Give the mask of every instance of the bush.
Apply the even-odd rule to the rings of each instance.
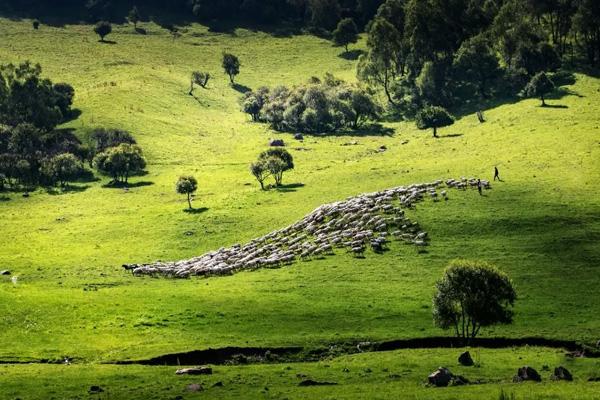
[[[113,178],[113,183],[127,183],[129,176],[142,172],[146,165],[146,162],[142,154],[140,146],[123,143],[116,147],[112,147],[96,155],[93,162],[94,165],[100,172]]]
[[[279,131],[310,132],[316,133],[325,132],[334,132],[344,128],[356,129],[369,120],[379,119],[380,107],[369,93],[360,87],[347,84],[328,74],[323,81],[313,78],[306,84],[289,89],[282,86],[271,89],[261,88],[254,92],[248,92],[241,99],[242,110],[250,115],[253,121],[268,122],[272,128]]]
[[[75,180],[80,176],[82,169],[76,156],[69,153],[63,153],[47,159],[43,160],[41,166],[41,171],[44,176],[46,176],[51,184],[59,183],[61,187],[66,187],[67,182]]]
[[[40,26],[40,21],[36,19],[32,21],[32,25],[33,29],[38,30]]]

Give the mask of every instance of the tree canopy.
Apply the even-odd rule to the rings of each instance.
[[[180,176],[176,183],[176,189],[177,193],[187,195],[187,200],[190,211],[192,208],[191,198],[192,194],[196,192],[198,187],[198,183],[196,178],[192,176]]]
[[[223,53],[222,64],[224,71],[229,77],[232,84],[234,83],[235,76],[239,75],[240,69],[240,62],[237,56],[230,53]]]
[[[344,46],[346,52],[348,52],[348,45],[358,42],[358,29],[353,19],[349,18],[344,18],[338,23],[337,28],[333,32],[333,40],[336,45],[340,46]]]
[[[419,129],[428,129],[433,128],[433,136],[437,138],[437,129],[443,127],[451,125],[454,123],[454,118],[449,114],[447,110],[442,107],[436,106],[426,106],[417,113],[416,118],[416,124]]]
[[[456,336],[462,338],[466,344],[478,334],[482,328],[497,324],[508,324],[512,322],[513,316],[512,307],[517,298],[516,290],[508,276],[489,264],[481,261],[459,260],[454,260],[447,267],[442,278],[436,284],[436,292],[433,298],[433,317],[435,325],[443,329],[453,329]]]

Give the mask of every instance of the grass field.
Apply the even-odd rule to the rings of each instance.
[[[192,25],[176,40],[156,25],[147,24],[148,36],[134,34],[129,26],[117,27],[109,38],[117,44],[99,44],[88,26],[43,27],[34,32],[29,21],[0,20],[0,62],[38,61],[50,79],[72,83],[76,90],[75,107],[82,111],[79,118],[65,125],[83,134],[93,127],[115,127],[131,131],[145,151],[149,163],[147,175],[134,179],[130,191],[102,187],[108,180],[78,185],[78,189],[54,195],[40,190],[27,199],[11,192],[0,204],[0,269],[9,269],[18,280],[0,276],[0,360],[57,359],[66,355],[85,362],[146,358],[166,353],[225,346],[321,345],[333,341],[423,337],[443,334],[430,322],[433,286],[449,260],[457,257],[478,258],[493,262],[513,278],[519,294],[514,325],[484,331],[483,336],[542,337],[594,342],[600,338],[600,298],[597,293],[600,258],[600,79],[578,74],[576,83],[548,102],[566,108],[541,108],[537,100],[508,101],[485,110],[488,122],[480,125],[474,115],[466,114],[436,140],[407,122],[387,123],[395,131],[390,137],[366,134],[307,138],[302,144],[248,120],[237,104],[240,89],[298,83],[329,72],[348,81],[355,80],[355,62],[338,56],[342,51],[324,40],[310,36],[280,38],[240,29],[234,35],[211,33],[204,26]],[[413,215],[433,237],[427,254],[417,254],[412,248],[395,245],[387,253],[358,260],[344,254],[275,270],[264,270],[227,277],[178,281],[128,276],[119,266],[124,263],[182,259],[256,237],[294,222],[319,205],[363,192],[447,177],[474,176],[490,177],[496,164],[504,180],[483,198],[475,192],[453,193],[450,202],[420,205]],[[93,364],[68,366],[4,366],[0,391],[17,398],[28,375],[41,376],[32,387],[41,395],[58,370],[71,382],[57,389],[74,397],[91,377],[102,377],[104,383],[140,374],[151,387],[175,385],[171,372],[152,367],[114,367]],[[287,190],[260,192],[247,167],[276,135],[284,137],[298,167],[285,177]],[[221,368],[227,376],[241,376],[252,384],[252,396],[261,397],[262,376],[270,376],[282,397],[301,398],[280,375],[281,365]],[[187,200],[173,191],[176,178],[182,173],[196,174],[201,185],[194,205],[208,209],[198,214],[183,213]],[[219,68],[223,50],[237,54],[243,64],[236,91]],[[191,70],[208,70],[214,75],[207,90],[196,90],[196,99],[187,95]],[[420,394],[416,376],[423,377],[446,352],[435,350],[426,356],[437,361],[412,368],[415,398],[434,398],[431,391]],[[483,391],[497,397],[496,384],[450,390],[449,397],[474,398]],[[357,361],[380,371],[387,362],[403,363],[392,354],[357,356]],[[349,385],[314,389],[314,396],[347,397],[359,387]],[[404,385],[379,379],[366,389],[390,394]],[[579,382],[565,387],[591,399],[597,385]],[[553,388],[543,384],[531,390],[542,398],[562,398]],[[598,364],[585,359],[581,368],[598,369]],[[317,372],[321,364],[306,364],[307,368]],[[509,350],[498,352],[500,357],[511,357]],[[382,145],[389,147],[384,153],[374,151]],[[358,146],[342,146],[356,139]]]

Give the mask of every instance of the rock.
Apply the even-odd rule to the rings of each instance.
[[[297,133],[294,135],[294,139],[299,140],[300,140],[300,141],[304,139],[303,135],[301,133]]]
[[[573,377],[571,373],[565,368],[561,366],[558,366],[560,367],[554,369],[554,373],[551,377],[552,380],[561,380],[572,381]]]
[[[212,374],[212,368],[203,366],[201,367],[197,367],[180,369],[176,371],[177,376],[178,375],[185,375],[183,374],[192,375],[208,375]]]
[[[458,361],[461,365],[466,366],[473,366],[474,364],[474,362],[471,356],[469,351],[465,351],[467,352],[464,352],[459,356]]]
[[[284,141],[281,139],[274,139],[269,142],[269,145],[272,147],[284,147],[285,145]]]
[[[380,151],[378,152],[385,152],[387,150],[387,146],[383,145],[381,145],[378,150]]]
[[[0,270],[0,275],[11,275],[11,272],[8,270],[2,270],[1,272]]]
[[[453,375],[448,368],[440,367],[428,376],[428,383],[437,387],[444,387],[448,386],[453,377]]]
[[[322,382],[316,381],[309,379],[308,379],[300,382],[298,386],[320,386],[337,385],[337,383],[333,382]]]
[[[94,385],[92,386],[91,386],[88,392],[91,394],[96,394],[104,392],[104,391],[100,386]]]
[[[518,369],[517,374],[513,379],[513,382],[534,381],[537,382],[541,382],[541,377],[537,371],[531,367],[527,366]]]
[[[202,385],[195,383],[193,383],[186,386],[186,389],[191,392],[199,392],[203,390],[203,389]]]
[[[469,384],[469,380],[466,378],[462,376],[458,375],[454,375],[451,379],[449,385],[450,386],[460,386]]]

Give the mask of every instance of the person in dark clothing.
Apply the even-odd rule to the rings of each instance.
[[[496,165],[494,168],[494,181],[499,180],[497,181],[501,181],[500,177],[499,176],[499,171]]]
[[[478,191],[481,196],[482,194],[482,184],[480,179],[478,179],[477,184]]]

